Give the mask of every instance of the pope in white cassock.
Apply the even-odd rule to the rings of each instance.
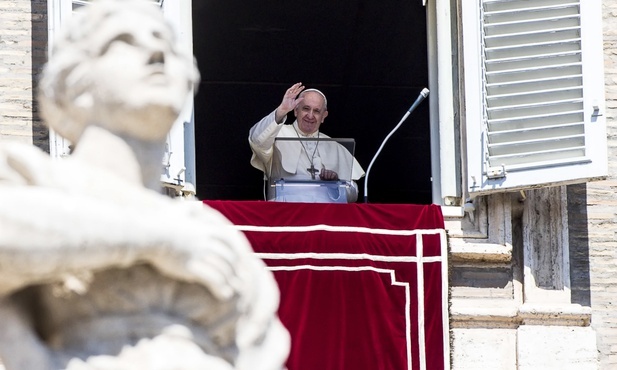
[[[334,141],[305,140],[297,141],[274,140],[278,138],[322,139],[331,138],[318,130],[328,114],[326,96],[317,89],[307,89],[300,83],[296,83],[287,90],[280,105],[272,112],[252,127],[249,133],[249,142],[252,152],[251,165],[265,173],[271,181],[279,179],[292,180],[313,180],[329,181],[346,180],[346,202],[356,202],[358,190],[355,181],[364,176],[365,172],[350,152],[340,144]],[[284,201],[313,202],[327,202],[324,195],[306,190],[286,197]],[[268,186],[267,200],[274,200],[276,195],[274,186]],[[296,120],[290,125],[285,125],[287,114],[293,110]]]

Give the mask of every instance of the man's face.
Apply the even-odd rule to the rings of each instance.
[[[328,115],[328,112],[325,107],[323,98],[319,93],[310,91],[302,94],[304,98],[294,110],[294,114],[297,119],[300,130],[306,134],[311,134],[319,130],[320,126]]]
[[[95,100],[102,104],[104,112],[98,112],[100,117],[106,115],[104,124],[112,126],[124,125],[113,129],[128,130],[123,123],[134,120],[136,116],[144,123],[141,127],[133,127],[130,131],[139,136],[157,136],[161,133],[166,134],[183,107],[192,83],[191,73],[186,60],[174,50],[172,43],[173,38],[168,28],[150,17],[142,16],[133,17],[129,19],[121,19],[113,24],[109,22],[99,30],[93,38],[93,42],[97,44],[99,53],[89,65],[94,87]]]

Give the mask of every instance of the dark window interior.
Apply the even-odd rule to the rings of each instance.
[[[295,82],[303,82],[305,86],[322,90],[328,97],[329,116],[321,127],[323,132],[333,137],[351,137],[356,139],[356,156],[365,171],[382,142],[399,121],[428,82],[426,11],[420,0],[390,0],[384,1],[352,0],[344,1],[318,0],[310,2],[283,1],[196,0],[192,2],[194,51],[202,77],[195,100],[197,196],[203,199],[238,200],[263,200],[263,175],[248,163],[251,155],[247,138],[250,127],[278,106],[286,89]],[[410,116],[388,141],[371,170],[368,182],[370,203],[431,203],[431,169],[428,98]],[[358,182],[362,202],[364,178]],[[294,122],[291,113],[287,123]]]

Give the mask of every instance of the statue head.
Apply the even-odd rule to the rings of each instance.
[[[199,82],[199,74],[193,57],[181,51],[176,45],[172,28],[165,21],[161,10],[149,0],[100,0],[79,9],[54,44],[53,54],[44,69],[39,86],[39,99],[42,116],[50,128],[76,144],[87,125],[97,125],[117,134],[150,141],[163,140],[180,113],[192,89]]]

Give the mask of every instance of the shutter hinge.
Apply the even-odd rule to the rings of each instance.
[[[500,166],[502,167],[493,167],[488,169],[485,174],[488,179],[494,179],[505,178],[507,173],[506,172],[505,165]]]

